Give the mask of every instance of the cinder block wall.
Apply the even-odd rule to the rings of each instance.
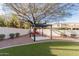
[[[9,38],[9,34],[12,33],[20,33],[21,37],[23,35],[29,34],[30,30],[31,29],[25,29],[13,28],[4,27],[0,27],[0,34],[5,34],[7,36],[5,37],[6,39]]]

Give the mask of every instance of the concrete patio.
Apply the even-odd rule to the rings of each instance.
[[[33,42],[33,40],[27,35],[25,36],[20,37],[12,39],[11,39],[0,41],[0,49],[3,48],[5,48],[15,46],[26,44],[29,44]]]

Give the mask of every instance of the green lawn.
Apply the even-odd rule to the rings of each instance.
[[[73,56],[77,56],[78,55],[79,57],[79,43],[75,42],[66,42],[60,41],[62,42],[48,42],[35,44],[27,45],[15,47],[3,49],[0,50],[0,55],[6,55],[17,56],[15,55],[20,56],[24,56],[22,55],[27,56],[27,55],[30,56],[47,56],[52,55],[56,56],[60,55],[58,56],[62,55],[69,56],[69,55]]]

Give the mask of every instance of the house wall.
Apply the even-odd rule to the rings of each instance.
[[[31,29],[24,29],[12,28],[4,27],[0,27],[0,34],[5,34],[7,36],[4,38],[9,38],[9,34],[12,33],[20,33],[21,36],[24,35],[28,34],[30,30]]]
[[[52,27],[55,28],[61,28],[59,27],[66,28],[79,28],[79,23],[60,23],[58,24],[53,24]]]

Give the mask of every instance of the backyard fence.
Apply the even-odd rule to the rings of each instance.
[[[2,27],[0,27],[0,34],[5,34],[5,37],[6,39],[9,38],[9,34],[12,33],[20,33],[20,36],[25,35],[29,33],[30,29],[26,29],[14,28]]]
[[[72,35],[70,34],[76,34],[79,38],[79,30],[52,30],[52,36],[61,36],[62,33],[67,35],[70,36]],[[44,29],[43,31],[43,35],[44,34],[48,36],[50,36],[50,29]],[[39,33],[42,33],[42,29],[41,29],[37,31],[41,32]]]

